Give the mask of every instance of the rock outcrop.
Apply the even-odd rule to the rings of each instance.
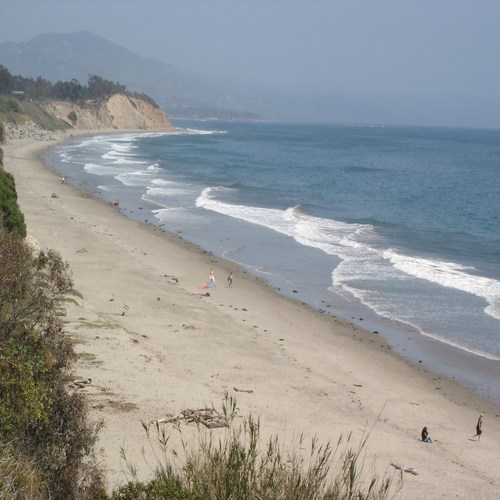
[[[6,142],[15,139],[22,139],[40,141],[52,141],[55,137],[55,133],[43,129],[32,121],[29,121],[24,123],[7,123],[2,126],[4,126]]]

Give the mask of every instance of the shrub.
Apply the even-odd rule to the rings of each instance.
[[[0,443],[14,442],[18,453],[32,459],[41,480],[46,487],[50,497],[55,499],[82,498],[90,491],[97,492],[102,491],[102,476],[97,466],[93,452],[99,425],[88,421],[86,402],[81,394],[69,392],[67,384],[69,380],[69,369],[75,357],[69,338],[64,335],[61,321],[55,312],[72,286],[68,267],[55,251],[41,252],[34,256],[25,242],[13,234],[6,233],[0,236],[0,256],[2,263],[0,267]]]
[[[68,114],[68,118],[74,126],[76,124],[78,117],[75,111],[73,110]]]
[[[47,498],[48,492],[32,460],[26,458],[18,453],[12,443],[0,444],[0,498],[4,499],[24,498],[28,498],[32,500],[43,500]]]
[[[15,182],[13,176],[0,168],[0,225],[7,231],[12,232],[22,237],[26,237],[26,227],[23,214],[19,208],[17,201],[17,193],[15,187]]]
[[[6,114],[13,113],[21,113],[21,110],[18,101],[14,98],[9,97],[0,95],[0,112],[2,112]]]

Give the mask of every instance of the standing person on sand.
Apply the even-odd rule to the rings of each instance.
[[[231,272],[228,277],[227,279],[228,283],[228,287],[230,288],[232,287],[233,279],[233,272]]]
[[[482,433],[482,420],[485,414],[481,413],[478,419],[476,426],[476,435],[472,436],[474,437],[478,437],[478,441],[479,441]]]
[[[213,269],[211,269],[209,277],[209,283],[214,283],[215,285],[215,278]]]

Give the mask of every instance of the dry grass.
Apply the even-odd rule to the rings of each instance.
[[[387,472],[381,477],[366,470],[371,469],[365,462],[366,446],[369,434],[355,447],[350,435],[345,439],[341,436],[334,447],[328,443],[321,445],[315,437],[309,441],[301,435],[297,443],[285,449],[280,445],[277,435],[262,444],[259,421],[250,416],[236,424],[236,400],[226,394],[219,414],[226,420],[227,426],[224,430],[208,430],[199,425],[194,440],[185,439],[180,425],[166,427],[158,423],[151,426],[143,425],[156,460],[152,480],[147,483],[138,482],[138,467],[129,463],[123,449],[122,456],[127,463],[131,477],[129,483],[113,493],[113,498],[125,499],[140,498],[209,499],[232,498],[253,500],[274,499],[384,499],[390,497],[395,489],[400,487]],[[170,448],[170,432],[180,432],[181,450]]]

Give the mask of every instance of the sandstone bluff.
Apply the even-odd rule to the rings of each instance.
[[[65,101],[51,100],[39,103],[43,111],[57,119],[66,131],[77,130],[175,130],[174,126],[169,122],[164,111],[160,108],[142,99],[122,94],[115,94],[105,99],[97,101],[88,101],[81,105]],[[52,134],[44,130],[33,122],[26,122],[22,124],[5,123],[7,139],[51,140]]]

